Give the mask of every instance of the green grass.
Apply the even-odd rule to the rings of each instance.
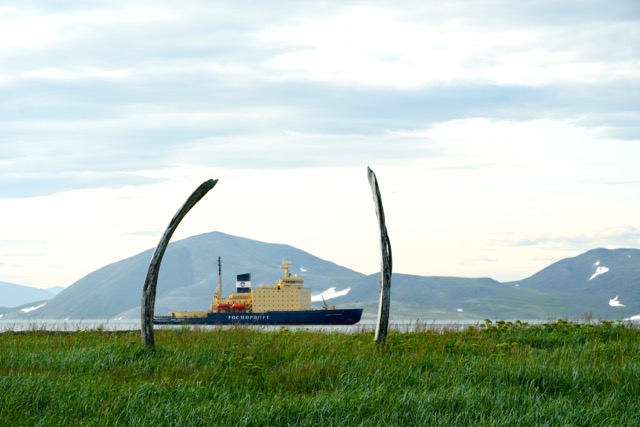
[[[239,327],[235,328],[156,330],[156,351],[142,349],[139,333],[95,331],[53,332],[34,330],[26,332],[6,332],[0,335],[0,425],[77,426],[91,425],[106,426],[150,425],[157,426],[286,426],[492,425],[499,426],[567,425],[584,426],[640,426],[640,332],[637,327],[621,322],[576,323],[563,321],[539,325],[488,321],[465,329],[427,327],[418,323],[408,331],[390,331],[386,345],[375,345],[371,330],[348,333],[281,329],[274,331]]]

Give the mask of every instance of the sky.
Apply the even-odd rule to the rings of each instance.
[[[81,1],[27,0],[0,4],[0,281],[40,287],[67,286],[98,268],[155,247],[172,216],[196,187],[210,177],[219,183],[185,218],[172,240],[213,231],[269,242],[289,244],[319,257],[369,275],[380,270],[379,231],[366,171],[371,166],[379,182],[393,254],[394,272],[430,276],[491,277],[502,282],[523,279],[554,262],[596,248],[640,248],[640,3],[636,0],[588,0],[512,2],[507,0],[391,1],[234,1],[199,0]]]

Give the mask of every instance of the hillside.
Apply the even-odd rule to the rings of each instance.
[[[556,316],[560,307],[559,299],[551,293],[543,292],[532,289],[525,289],[501,283],[489,278],[468,278],[408,275],[395,272],[392,278],[391,296],[392,300],[392,315],[406,318],[449,319],[517,318],[524,319],[544,319]],[[365,304],[369,311],[377,312],[379,274],[374,274],[354,283],[352,292],[340,300],[354,305]]]
[[[16,307],[36,301],[47,300],[53,298],[62,288],[57,287],[49,289],[43,289],[5,282],[0,282],[0,307],[5,308],[9,308]]]
[[[212,232],[173,242],[169,246],[163,260],[159,276],[156,301],[156,313],[164,314],[171,310],[208,310],[217,278],[216,257],[221,256],[223,260],[223,293],[234,291],[236,274],[251,272],[254,285],[276,282],[281,273],[280,266],[282,259],[290,260],[294,268],[304,267],[305,285],[315,292],[320,292],[332,286],[343,287],[364,275],[330,262],[322,260],[306,252],[287,245],[266,243],[216,232]],[[138,318],[143,283],[153,251],[151,249],[134,256],[104,267],[82,278],[61,292],[43,307],[27,314],[13,313],[13,317],[91,319],[122,317]]]
[[[556,295],[561,305],[560,314],[579,315],[592,312],[595,316],[612,318],[629,317],[640,313],[640,249],[593,249],[578,256],[558,261],[526,279],[511,283],[525,289],[536,290]],[[622,306],[613,306],[608,303],[616,298]]]
[[[594,249],[575,257],[561,260],[520,281],[501,283],[490,278],[469,278],[407,275],[394,271],[391,294],[393,317],[408,319],[539,319],[590,316],[615,319],[631,317],[640,313],[640,251],[635,249]],[[364,319],[374,319],[377,313],[379,274],[365,275],[322,259],[288,245],[267,243],[217,232],[211,232],[171,243],[164,257],[159,277],[156,302],[156,314],[185,310],[207,310],[217,281],[216,257],[223,257],[223,295],[234,291],[236,274],[251,273],[254,286],[275,283],[281,274],[280,265],[284,259],[292,262],[293,272],[304,272],[305,284],[315,294],[332,287],[353,289],[349,294],[329,302],[341,307],[365,307]],[[77,319],[138,318],[142,286],[152,254],[149,250],[101,268],[82,278],[35,310],[27,311],[3,309],[4,318]]]

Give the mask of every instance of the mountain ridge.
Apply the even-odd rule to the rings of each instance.
[[[577,256],[557,261],[521,281],[499,282],[491,278],[471,278],[440,276],[424,276],[396,273],[392,276],[392,316],[449,319],[516,318],[542,319],[590,315],[609,318],[630,317],[640,312],[640,250],[627,248],[619,249],[596,248]],[[379,273],[365,275],[285,244],[263,242],[213,231],[170,243],[161,266],[156,299],[156,314],[185,310],[207,310],[217,281],[216,258],[221,255],[223,261],[222,278],[224,295],[234,290],[235,274],[250,272],[255,286],[265,283],[272,284],[280,277],[280,262],[285,259],[292,262],[293,272],[305,270],[305,286],[318,293],[330,287],[351,288],[350,294],[333,301],[344,307],[365,306],[365,318],[377,311]],[[139,318],[141,291],[153,248],[105,266],[83,277],[46,302],[42,308],[25,313],[15,310],[5,310],[5,317],[54,319]],[[609,301],[619,296],[619,305],[609,305]]]
[[[56,286],[46,289],[17,284],[8,282],[0,281],[0,307],[5,308],[11,308],[16,307],[36,301],[49,299],[53,297],[64,288]]]

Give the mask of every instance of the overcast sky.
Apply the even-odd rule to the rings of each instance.
[[[553,262],[598,247],[640,247],[640,3],[636,0],[514,1],[482,0],[348,2],[344,1],[79,1],[25,0],[0,4],[0,281],[44,287],[70,284],[96,269],[155,246],[172,216],[192,191],[204,180],[216,177],[220,182],[183,221],[173,240],[213,230],[269,242],[289,244],[336,263],[367,274],[379,271],[378,228],[365,168],[370,165],[379,179],[397,273],[493,278],[503,281],[523,279]]]

